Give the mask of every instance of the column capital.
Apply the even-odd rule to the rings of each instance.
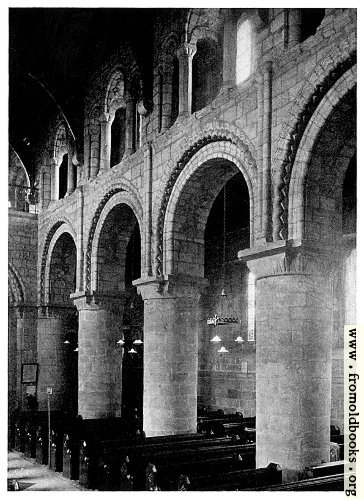
[[[177,50],[177,57],[180,58],[187,57],[192,59],[196,52],[197,48],[196,44],[192,42],[185,42],[181,44]]]
[[[270,242],[255,248],[238,251],[238,259],[243,262],[246,262],[248,267],[257,279],[275,275],[292,274],[300,274],[321,276],[325,276],[329,277],[336,267],[340,259],[343,249],[339,246],[330,246],[322,244],[318,241],[300,240],[279,240],[281,241]]]
[[[199,300],[201,293],[208,285],[208,280],[204,278],[187,275],[177,274],[179,275],[167,275],[150,277],[146,277],[133,281],[133,285],[137,286],[138,292],[140,292],[144,300],[149,299],[153,299],[190,298],[194,300]]]
[[[108,310],[115,314],[120,314],[122,313],[125,300],[125,294],[116,294],[100,293],[95,291],[90,294],[83,292],[76,292],[70,296],[76,306],[78,311],[85,310]]]
[[[103,123],[108,123],[112,122],[113,117],[114,119],[115,114],[113,113],[105,112],[105,111],[101,113],[100,118],[100,122]]]

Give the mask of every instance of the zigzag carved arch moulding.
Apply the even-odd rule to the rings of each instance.
[[[25,297],[24,286],[18,273],[14,265],[9,262],[8,265],[8,276],[9,286],[11,293],[12,305],[17,306],[25,304]]]
[[[194,143],[183,153],[170,174],[162,195],[157,221],[156,240],[156,254],[155,258],[156,272],[156,276],[162,276],[163,272],[163,238],[166,213],[171,194],[177,180],[187,164],[198,151],[209,144],[223,142],[227,142],[233,144],[241,149],[248,163],[256,170],[256,162],[248,146],[236,135],[229,130],[221,128],[222,129],[215,129],[210,135],[205,135]]]
[[[99,244],[101,232],[106,219],[112,210],[117,206],[121,204],[128,206],[133,212],[137,220],[140,229],[142,228],[143,218],[143,211],[142,204],[136,194],[125,187],[114,188],[111,192],[113,195],[102,198],[98,208],[102,209],[94,214],[99,216],[93,218],[91,227],[92,231],[92,240],[88,240],[88,245],[91,244],[90,256],[88,250],[86,259],[89,263],[89,271],[86,272],[86,277],[90,276],[90,284],[86,291],[90,296],[97,288],[98,278],[95,272],[99,264],[94,265],[94,258],[95,256],[97,261],[97,248]],[[143,233],[141,230],[141,246],[143,252]]]
[[[46,237],[43,244],[43,249],[41,258],[40,273],[39,301],[40,306],[45,306],[45,293],[46,289],[45,284],[47,261],[50,246],[53,238],[56,232],[63,224],[67,224],[70,229],[70,234],[72,234],[74,239],[76,233],[70,220],[63,216],[62,219],[55,220],[53,219],[49,225],[50,229],[46,233]]]
[[[279,183],[277,187],[278,196],[277,205],[277,229],[275,230],[274,239],[287,239],[288,235],[288,200],[289,188],[292,170],[300,143],[306,128],[319,104],[330,89],[346,72],[356,64],[357,58],[356,50],[350,53],[349,57],[338,64],[326,75],[322,82],[318,83],[303,109],[299,114],[295,124],[290,133],[279,175]]]

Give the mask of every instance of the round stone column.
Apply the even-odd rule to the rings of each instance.
[[[201,292],[206,285],[206,280],[183,276],[169,276],[160,281],[155,278],[137,280],[133,282],[142,294],[144,301],[144,387],[143,410],[143,427],[147,436],[153,436],[196,432],[197,418],[197,388],[198,348],[197,343],[199,326],[198,319],[198,302]]]
[[[330,461],[331,360],[332,356],[331,335],[331,284],[330,275],[332,255],[302,244],[296,247],[285,242],[267,245],[261,252],[250,250],[239,252],[239,258],[246,261],[249,268],[256,278],[256,464],[257,468],[267,466],[271,461],[282,466],[284,482],[304,477],[305,468]]]
[[[78,355],[78,413],[85,419],[116,417],[121,417],[121,398],[122,382],[121,378],[122,352],[117,343],[122,336],[121,326],[124,300],[124,296],[100,295],[95,293],[91,296],[80,293],[76,293],[71,296],[79,312]]]
[[[70,366],[70,352],[64,342],[67,338],[69,318],[75,314],[74,308],[70,307],[58,307],[57,306],[39,307],[38,314],[37,337],[37,347],[39,367],[38,394],[38,398],[39,410],[45,411],[47,408],[47,387],[52,387],[51,405],[52,410],[71,411],[70,404],[72,397],[71,391],[72,391],[69,366]]]

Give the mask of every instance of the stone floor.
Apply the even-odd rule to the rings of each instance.
[[[27,458],[21,453],[12,451],[8,453],[8,489],[13,491],[15,479],[20,490],[33,491],[87,491],[76,482],[63,477],[61,473],[51,471],[47,466],[36,463],[34,459]]]

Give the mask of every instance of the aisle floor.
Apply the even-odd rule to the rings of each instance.
[[[60,473],[51,471],[47,466],[36,463],[34,459],[25,457],[22,453],[11,451],[8,454],[8,490],[14,490],[14,480],[17,481],[20,490],[35,491],[88,491],[79,485],[78,481],[70,480],[66,478]]]

